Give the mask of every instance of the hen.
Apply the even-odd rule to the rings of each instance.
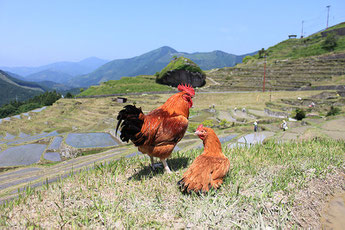
[[[204,192],[208,192],[210,188],[218,189],[223,182],[224,177],[228,171],[230,166],[230,162],[228,158],[222,153],[221,144],[217,136],[214,131],[210,128],[205,127],[201,124],[197,129],[195,133],[203,141],[204,147],[204,152],[195,159],[188,169],[183,175],[183,177],[178,183],[181,187],[182,191],[186,191],[188,192],[193,191],[197,193]]]
[[[195,94],[194,89],[188,85],[179,85],[178,89],[180,92],[173,95],[161,106],[146,115],[142,112],[141,108],[138,108],[133,105],[126,105],[123,110],[120,111],[117,117],[118,123],[117,122],[116,133],[119,127],[121,132],[120,139],[127,142],[130,140],[137,146],[139,151],[150,156],[151,160],[151,166],[154,170],[154,164],[153,157],[158,157],[162,162],[166,171],[171,174],[171,172],[167,164],[166,160],[171,154],[175,146],[183,137],[188,126],[189,109],[193,106],[192,98]]]

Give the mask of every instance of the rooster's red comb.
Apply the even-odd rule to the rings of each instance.
[[[191,84],[190,86],[189,84],[187,85],[179,84],[178,87],[177,87],[179,91],[184,91],[188,93],[189,95],[193,97],[195,94],[195,92]]]
[[[201,124],[200,124],[197,129],[197,130],[201,130],[204,126]]]

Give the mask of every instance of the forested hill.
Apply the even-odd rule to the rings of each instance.
[[[17,79],[11,76],[5,72],[1,70],[0,71],[0,105],[2,105],[14,100],[22,101],[42,93],[44,90],[38,84]]]

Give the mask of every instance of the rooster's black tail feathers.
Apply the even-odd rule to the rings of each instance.
[[[120,129],[121,133],[120,138],[122,141],[127,142],[130,140],[137,146],[142,144],[145,140],[142,138],[138,138],[141,140],[138,140],[137,134],[140,132],[143,124],[143,120],[139,118],[140,114],[143,114],[141,108],[138,108],[133,105],[126,105],[119,113],[117,117],[118,123],[117,122],[116,132],[116,134],[120,126]]]

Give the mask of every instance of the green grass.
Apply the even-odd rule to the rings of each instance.
[[[92,86],[78,95],[79,96],[102,95],[112,94],[125,93],[147,92],[156,91],[170,91],[173,89],[170,87],[165,85],[157,84],[154,76],[146,75],[134,77],[123,77],[119,80],[110,80],[105,82],[98,86]]]
[[[322,37],[320,33],[315,34],[305,38],[297,39],[288,39],[268,48],[266,52],[268,53],[267,59],[270,60],[289,58],[293,58],[294,59],[325,54],[331,52],[322,48],[322,43],[325,41],[326,37]],[[334,52],[339,52],[345,50],[345,36],[337,36],[337,45],[334,50]],[[344,27],[345,23],[343,23],[327,29],[327,31]],[[257,54],[253,56],[258,59],[259,55]]]
[[[326,30],[324,31],[328,31],[341,28],[345,27],[345,22],[341,22],[343,23],[340,23],[334,26],[330,27]]]
[[[305,57],[320,55],[325,54],[330,52],[322,48],[322,44],[325,39],[319,35],[313,36],[301,39],[289,39],[282,42],[272,47],[268,48],[268,60],[277,59],[291,58],[295,59]],[[339,36],[337,41],[337,45],[334,50],[336,52],[345,50],[345,36]]]
[[[165,173],[161,170],[154,173],[147,167],[149,163],[148,157],[136,157],[114,161],[109,164],[97,165],[94,169],[74,175],[57,183],[46,185],[39,190],[27,189],[15,200],[0,207],[0,226],[13,228],[17,227],[52,228],[185,228],[246,228],[264,228],[269,226],[275,228],[298,228],[313,227],[320,223],[308,222],[307,226],[299,225],[305,216],[295,214],[301,212],[316,211],[315,205],[308,206],[311,210],[305,210],[306,205],[311,203],[311,199],[320,199],[316,195],[307,199],[299,199],[300,195],[313,192],[313,180],[325,181],[321,192],[330,189],[334,189],[335,183],[340,183],[340,188],[345,179],[327,181],[328,175],[334,175],[338,172],[344,172],[345,158],[344,160],[345,142],[322,139],[300,142],[292,142],[279,145],[270,141],[262,145],[258,145],[251,148],[227,149],[222,150],[231,161],[231,168],[220,190],[201,196],[181,194],[176,183],[196,156],[200,155],[201,149],[175,153],[168,163],[173,171],[171,175]]]
[[[158,74],[157,79],[158,80],[165,76],[167,73],[167,72],[175,70],[186,70],[190,72],[194,72],[203,73],[203,72],[198,65],[197,65],[192,61],[189,59],[182,56],[175,59],[174,59]]]

